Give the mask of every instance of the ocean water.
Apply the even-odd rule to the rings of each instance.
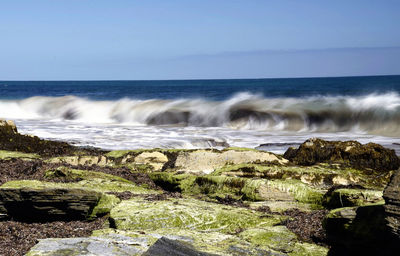
[[[363,143],[376,142],[400,152],[400,76],[376,76],[371,77],[315,78],[269,79],[149,81],[0,81],[0,118],[11,119],[15,121],[21,133],[33,134],[43,138],[67,141],[80,146],[92,146],[108,149],[167,148],[250,147],[282,153],[290,146],[296,146],[312,136],[330,140],[357,140]]]

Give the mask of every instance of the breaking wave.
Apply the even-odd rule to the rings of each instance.
[[[208,127],[224,127],[242,129],[272,131],[337,132],[351,131],[355,130],[372,134],[391,136],[400,136],[400,95],[394,92],[382,94],[370,94],[362,96],[347,96],[288,98],[269,98],[244,92],[236,95],[224,101],[213,101],[202,99],[178,99],[172,100],[152,99],[146,100],[122,99],[115,101],[96,101],[73,96],[55,97],[43,97],[39,96],[14,101],[0,100],[0,118],[19,119],[72,120],[79,122],[90,123],[121,123],[135,125],[162,125]]]

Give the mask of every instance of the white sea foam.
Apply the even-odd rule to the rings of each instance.
[[[147,100],[123,99],[112,101],[96,101],[73,96],[55,97],[33,97],[21,100],[0,100],[0,118],[16,120],[20,131],[51,139],[67,140],[76,144],[96,146],[109,149],[162,147],[169,148],[193,148],[233,146],[254,147],[267,142],[273,147],[294,143],[299,143],[310,137],[320,137],[335,139],[356,139],[367,142],[372,141],[388,145],[400,142],[400,101],[400,97],[397,93],[375,94],[352,97],[348,96],[293,98],[270,98],[248,93],[240,93],[224,101],[213,101],[202,99],[181,99],[171,100],[151,99]]]

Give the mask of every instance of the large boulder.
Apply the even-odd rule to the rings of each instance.
[[[303,165],[307,166],[322,162],[331,163],[338,163],[358,169],[369,169],[381,171],[397,170],[400,166],[400,161],[394,150],[388,149],[380,145],[373,143],[369,143],[364,145],[356,141],[326,141],[315,137],[304,142],[298,149],[290,148],[285,152],[284,157],[294,163],[299,165]]]

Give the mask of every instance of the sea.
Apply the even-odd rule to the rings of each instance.
[[[400,76],[367,76],[362,77],[312,78],[270,79],[182,80],[134,81],[0,81],[0,118],[14,120],[20,133],[35,135],[45,139],[65,141],[78,146],[96,147],[111,150],[147,148],[209,148],[244,147],[283,153],[289,146],[297,146],[309,138],[316,137],[328,140],[356,140],[362,143],[376,142],[400,152]]]

